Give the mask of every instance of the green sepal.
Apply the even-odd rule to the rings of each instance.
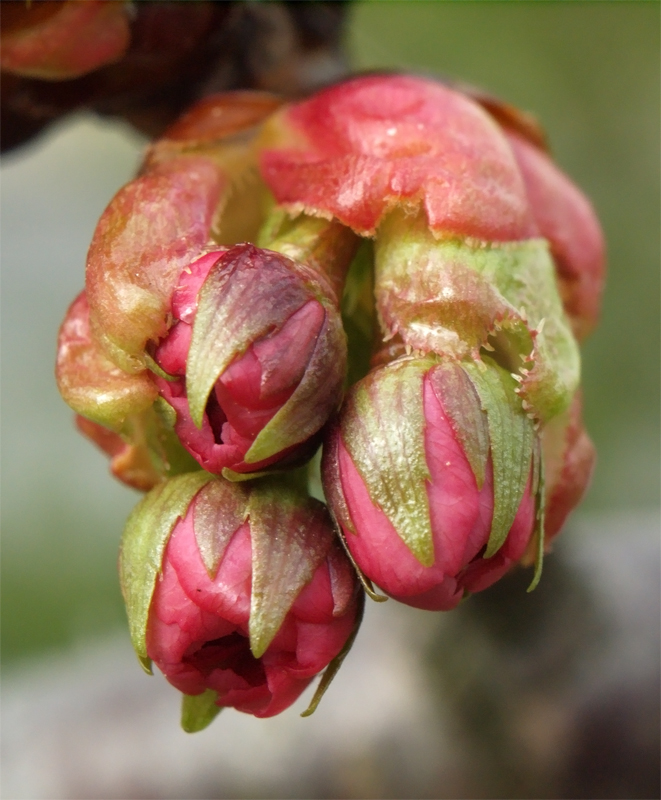
[[[254,480],[258,478],[265,477],[271,474],[271,471],[266,470],[264,471],[245,473],[240,473],[226,467],[221,470],[222,477],[233,483],[239,483]]]
[[[289,317],[305,304],[310,297],[309,293],[284,265],[269,271],[273,274],[277,271],[277,278],[267,281],[259,281],[257,269],[243,269],[235,262],[228,265],[221,260],[212,267],[200,290],[186,369],[187,394],[191,416],[197,427],[201,428],[206,404],[214,383],[235,358],[245,353],[253,342],[273,331],[281,328]]]
[[[143,670],[149,675],[153,675],[152,662],[151,658],[147,657],[138,656],[138,660]]]
[[[363,618],[365,603],[365,596],[362,592],[358,599],[358,607],[354,627],[351,634],[345,643],[338,655],[333,658],[323,673],[312,699],[307,709],[301,713],[300,717],[307,717],[313,714],[317,708],[322,698],[338,672],[344,660],[353,646],[355,640]]]
[[[199,695],[188,695],[184,694],[182,698],[181,717],[181,726],[184,731],[188,733],[193,733],[198,732],[206,728],[215,718],[222,709],[216,703],[218,695],[216,691],[208,689]]]
[[[332,524],[325,506],[287,483],[283,478],[264,479],[252,486],[248,506],[252,544],[252,589],[249,625],[250,648],[255,658],[260,658],[270,645],[303,587],[312,580],[315,571],[325,558],[333,542]]]
[[[176,420],[176,412],[164,398],[158,397],[152,406],[140,415],[131,416],[126,420],[122,433],[127,442],[134,444],[144,441],[152,464],[157,473],[165,479],[181,474],[199,471],[202,467],[183,446],[179,438],[174,431],[174,424]]]
[[[473,471],[478,489],[481,489],[484,483],[489,451],[489,435],[486,414],[482,407],[474,386],[464,369],[457,362],[445,362],[440,364],[430,372],[430,381],[449,418],[451,426]]]
[[[126,606],[132,644],[143,666],[148,658],[146,646],[146,634],[149,610],[157,578],[162,569],[163,555],[170,535],[177,521],[185,516],[191,501],[200,488],[214,478],[207,473],[200,471],[180,476],[160,484],[147,494],[129,516],[121,541],[119,564],[120,583]]]
[[[535,508],[536,514],[533,535],[536,545],[533,578],[526,592],[532,592],[538,585],[542,575],[544,554],[545,539],[544,534],[545,508],[545,490],[544,465],[539,440],[537,440],[534,453],[535,469]]]
[[[143,357],[146,368],[153,373],[158,376],[169,382],[173,382],[179,380],[179,377],[171,375],[161,368],[149,353],[145,352]]]
[[[347,385],[351,386],[367,375],[370,369],[370,361],[374,346],[374,341],[378,328],[374,298],[374,243],[369,240],[363,240],[349,268],[341,304],[342,323],[348,339],[348,358]]]
[[[158,396],[154,402],[153,407],[158,416],[167,429],[174,430],[177,418],[176,411],[162,396]]]
[[[580,380],[580,354],[559,294],[553,260],[546,240],[539,238],[519,242],[487,243],[458,238],[434,239],[423,213],[413,216],[395,210],[380,226],[376,242],[375,261],[377,305],[384,330],[391,335],[399,333],[406,344],[421,352],[433,352],[459,359],[476,358],[481,347],[494,351],[494,359],[522,378],[522,396],[538,418],[546,422],[568,406]]]
[[[487,415],[493,470],[493,488],[494,500],[492,525],[484,557],[489,559],[498,551],[506,539],[523,497],[530,472],[535,438],[534,425],[523,409],[521,401],[516,392],[518,385],[508,372],[486,357],[483,364],[467,362],[462,365],[477,391],[483,409]]]
[[[364,483],[371,499],[384,513],[408,548],[423,566],[431,566],[434,561],[434,547],[426,484],[430,476],[425,455],[423,389],[424,376],[437,362],[433,359],[415,359],[403,358],[371,373],[351,391],[345,403],[342,427],[342,439]]]
[[[215,579],[220,562],[233,535],[246,520],[248,513],[248,491],[246,487],[229,483],[221,480],[214,480],[207,483],[199,492],[196,499],[194,511],[194,532],[201,558],[211,580]]]

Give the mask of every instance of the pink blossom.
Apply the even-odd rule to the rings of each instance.
[[[176,412],[175,430],[184,446],[206,470],[217,474],[226,468],[236,472],[255,472],[276,462],[282,465],[309,455],[318,443],[317,434],[340,400],[347,347],[336,310],[320,301],[305,280],[304,271],[283,255],[246,244],[226,250],[215,250],[199,258],[181,273],[179,284],[172,298],[172,312],[175,323],[153,353],[158,366],[177,380],[155,377],[161,395]],[[190,354],[198,308],[198,295],[213,268],[216,277],[217,293],[211,324],[222,314],[226,324],[201,342],[199,364],[221,339],[224,349],[219,372],[207,396],[200,428],[193,419],[189,403],[191,387]],[[250,458],[250,452],[259,437],[273,436],[273,443],[262,449],[266,457]]]
[[[217,693],[216,704],[266,718],[278,714],[294,702],[316,676],[339,654],[355,629],[359,607],[356,577],[332,530],[329,516],[321,504],[313,500],[298,502],[291,512],[283,511],[290,496],[285,488],[268,502],[266,530],[247,499],[262,490],[212,481],[211,491],[221,490],[214,503],[215,524],[210,536],[224,535],[223,550],[218,563],[209,568],[208,551],[203,552],[204,528],[209,519],[199,508],[209,484],[192,500],[184,517],[175,524],[162,557],[162,575],[155,582],[146,629],[146,652],[175,687],[187,695],[199,695],[209,689]],[[280,616],[263,652],[255,645],[256,611],[255,588],[256,570],[261,570],[260,596],[272,591],[274,599],[259,613]],[[258,540],[253,525],[258,525],[269,546],[280,548],[287,560],[259,565],[264,556],[264,538]],[[247,510],[231,518],[236,503],[248,502]],[[277,563],[288,573],[281,586]],[[290,514],[281,529],[276,528],[282,514]],[[303,541],[296,540],[303,528]]]
[[[535,494],[532,449],[522,449],[519,463],[512,457],[511,471],[519,474],[519,492],[507,524],[506,537],[496,553],[486,558],[494,515],[494,450],[486,417],[469,383],[453,381],[454,393],[441,378],[442,367],[426,361],[404,372],[405,358],[375,370],[351,392],[325,449],[323,470],[325,491],[354,559],[365,575],[391,596],[410,605],[435,611],[454,608],[466,592],[480,591],[499,579],[525,552],[535,529]],[[470,408],[471,417],[462,418],[472,426],[469,436],[478,431],[483,441],[468,455],[457,404]],[[388,372],[401,371],[401,381],[417,384],[414,390],[400,388],[392,380],[386,388]],[[374,424],[377,419],[381,428],[400,429],[384,444],[376,437],[385,438]],[[405,521],[391,505],[392,493],[399,493],[394,502],[405,510]],[[420,544],[422,534],[429,537],[429,558]],[[368,401],[377,412],[365,412]],[[362,439],[361,426],[372,440]],[[400,485],[389,483],[393,472]],[[483,464],[476,470],[476,456]],[[420,413],[420,425],[414,419]]]

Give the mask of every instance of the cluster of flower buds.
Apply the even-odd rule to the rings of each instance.
[[[533,120],[490,97],[405,75],[374,75],[350,79],[293,104],[259,93],[222,94],[202,100],[148,149],[140,175],[117,193],[98,224],[89,252],[85,290],[73,303],[61,328],[57,372],[61,394],[78,415],[80,429],[110,455],[113,475],[149,493],[128,521],[121,550],[121,577],[135,649],[146,668],[153,660],[184,696],[183,726],[198,731],[225,705],[260,716],[277,714],[292,703],[315,676],[324,670],[313,708],[352,643],[361,619],[363,591],[378,599],[373,584],[403,603],[430,610],[450,610],[466,595],[486,588],[517,563],[536,565],[531,588],[540,578],[543,553],[588,485],[594,450],[581,422],[579,341],[596,322],[603,274],[603,241],[589,203],[552,162]],[[321,480],[328,508],[308,495],[305,465],[322,444]]]

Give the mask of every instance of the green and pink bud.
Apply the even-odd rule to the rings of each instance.
[[[336,290],[321,271],[274,251],[243,243],[226,250],[207,253],[182,272],[172,302],[173,326],[153,352],[154,361],[164,374],[155,377],[161,396],[177,414],[174,429],[185,447],[205,470],[226,475],[259,471],[278,462],[281,466],[307,459],[319,443],[319,432],[339,404],[346,374],[346,338],[343,330]],[[347,232],[351,238],[341,271],[346,271],[353,249],[353,235]],[[310,220],[311,226],[329,228],[328,223]]]
[[[519,561],[534,540],[540,552],[543,500],[539,440],[533,423],[524,410],[511,374],[487,358],[481,363],[442,361],[437,357],[402,357],[375,369],[351,389],[325,445],[322,472],[325,493],[351,555],[365,576],[394,598],[409,605],[432,610],[453,609],[465,595],[488,587]]]
[[[280,477],[236,485],[201,472],[170,480],[149,493],[130,516],[123,536],[120,559],[120,574],[134,648],[147,671],[154,661],[171,684],[183,692],[182,724],[187,731],[203,729],[224,706],[260,717],[274,716],[290,706],[321,671],[326,670],[310,708],[311,712],[347,653],[359,625],[362,609],[362,594],[354,572],[336,537],[326,508]]]

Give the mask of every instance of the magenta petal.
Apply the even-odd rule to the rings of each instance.
[[[293,615],[302,622],[319,623],[329,623],[333,621],[334,601],[329,570],[324,563],[315,573],[311,582],[306,585],[299,595],[291,609]]]
[[[197,300],[199,292],[209,272],[214,265],[227,250],[223,249],[208,253],[195,260],[182,271],[179,277],[179,281],[172,298],[172,312],[176,318],[192,325],[197,307]]]
[[[168,557],[177,573],[182,587],[191,601],[210,613],[221,616],[237,625],[247,625],[250,609],[251,581],[252,568],[249,524],[245,523],[236,532],[228,545],[217,574],[214,578],[210,578],[200,556],[193,527],[193,516],[190,510],[184,521],[177,525],[168,545]]]
[[[185,376],[186,360],[191,341],[192,329],[190,325],[184,322],[178,322],[171,327],[168,336],[164,338],[154,352],[154,358],[157,363],[168,375],[179,376]]]
[[[463,561],[469,536],[478,520],[479,502],[479,493],[472,469],[453,431],[449,420],[427,376],[424,383],[424,410],[427,424],[425,430],[425,449],[430,478],[427,488],[433,533],[436,564],[444,574],[454,574],[464,565]]]
[[[322,328],[326,314],[322,305],[317,300],[307,302],[293,314],[277,334],[258,341],[253,348],[256,356],[262,366],[262,382],[259,396],[264,401],[286,393],[287,398],[301,380],[308,364]]]

